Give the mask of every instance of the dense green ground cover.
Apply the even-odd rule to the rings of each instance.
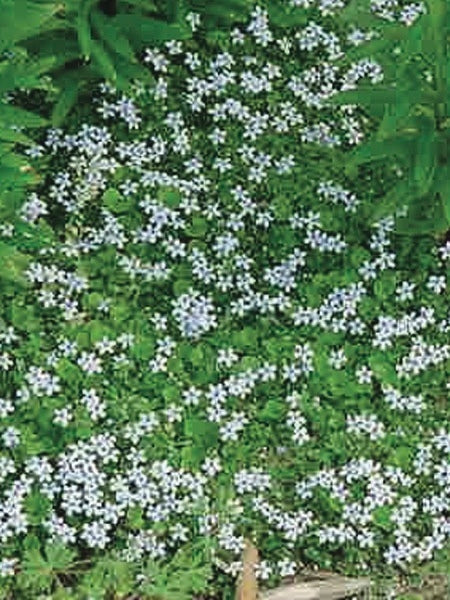
[[[379,217],[381,200],[403,175],[392,156],[350,179],[343,173],[346,153],[375,127],[358,106],[335,107],[326,102],[338,91],[382,82],[383,68],[372,58],[351,59],[351,52],[368,33],[336,20],[341,2],[299,2],[300,25],[281,29],[262,7],[255,7],[247,23],[231,31],[146,48],[140,57],[155,83],[136,82],[126,94],[105,83],[85,96],[65,128],[40,131],[26,155],[43,180],[22,206],[6,205],[2,229],[0,388],[1,466],[0,530],[2,586],[4,598],[104,598],[136,592],[146,597],[189,598],[200,592],[231,598],[245,536],[252,539],[262,554],[258,574],[262,585],[272,585],[313,565],[347,572],[389,576],[414,570],[449,549],[450,428],[447,402],[450,316],[446,289],[450,243],[443,234],[410,238],[395,231],[396,218],[405,210]],[[408,22],[415,9],[394,5],[392,18]],[[39,107],[44,97],[31,95],[27,105]],[[379,14],[389,9],[388,3],[373,2]]]

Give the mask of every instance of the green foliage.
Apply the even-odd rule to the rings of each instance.
[[[248,16],[252,3],[247,0],[187,0],[187,4],[189,9],[201,15],[201,25],[203,30],[215,30],[227,27],[234,23],[245,20]]]
[[[354,343],[345,331],[292,325],[291,309],[236,318],[230,314],[231,301],[240,290],[215,291],[214,304],[221,310],[218,329],[198,341],[180,339],[170,313],[166,332],[178,341],[164,372],[151,372],[150,365],[162,336],[149,321],[156,311],[168,314],[171,299],[199,285],[186,258],[171,262],[172,276],[166,283],[144,281],[138,273],[131,281],[116,265],[118,257],[129,254],[145,262],[165,256],[162,245],[128,244],[121,250],[108,243],[91,253],[72,257],[61,251],[61,244],[79,241],[83,230],[91,225],[91,206],[75,215],[59,215],[57,203],[49,201],[52,214],[32,225],[18,221],[12,242],[0,242],[0,291],[7,299],[0,324],[10,323],[21,337],[11,353],[18,366],[17,372],[1,372],[2,398],[21,385],[28,366],[36,364],[58,377],[62,392],[48,397],[35,395],[2,422],[19,424],[21,439],[19,448],[5,451],[20,459],[36,455],[53,459],[73,442],[88,440],[113,425],[116,434],[125,422],[131,434],[120,438],[121,460],[137,446],[148,461],[164,459],[188,475],[203,471],[204,460],[218,457],[222,471],[210,479],[201,516],[216,512],[227,520],[232,510],[243,511],[238,529],[261,531],[261,556],[285,557],[286,539],[275,531],[265,539],[266,527],[246,508],[258,492],[237,496],[232,476],[239,470],[261,464],[274,479],[269,501],[291,513],[304,505],[295,492],[295,485],[317,469],[336,469],[355,457],[372,458],[411,473],[416,452],[411,442],[419,425],[433,428],[435,394],[427,395],[427,411],[422,415],[399,413],[384,407],[379,388],[386,385],[401,386],[395,365],[406,352],[406,341],[396,340],[392,349],[382,350],[369,346],[370,336],[363,333]],[[23,502],[30,530],[5,548],[20,557],[14,582],[4,580],[10,598],[96,599],[140,597],[155,600],[186,600],[207,594],[213,571],[208,540],[184,546],[170,561],[174,548],[169,541],[164,560],[124,562],[120,557],[129,540],[155,533],[161,543],[172,525],[186,525],[193,541],[203,538],[191,514],[177,513],[171,520],[153,521],[147,506],[129,505],[118,523],[108,549],[92,549],[77,538],[74,552],[58,544],[45,546],[43,525],[55,504],[46,495],[33,489]],[[40,76],[50,69],[59,90],[52,123],[61,124],[82,92],[104,76],[118,87],[143,72],[136,60],[147,38],[163,41],[184,30],[180,24],[188,9],[200,11],[210,32],[240,20],[250,8],[250,2],[154,2],[142,0],[112,1],[67,2],[47,15],[24,43],[27,50],[15,64],[4,61],[4,92],[15,92],[17,67],[23,88],[45,87]],[[318,308],[334,287],[356,282],[358,268],[376,258],[365,217],[371,208],[364,178],[357,179],[354,192],[365,201],[354,218],[340,207],[320,205],[311,184],[337,174],[302,145],[302,176],[279,193],[279,176],[270,177],[257,195],[258,205],[273,207],[275,220],[268,231],[237,232],[243,254],[254,255],[252,271],[259,274],[283,261],[304,237],[286,224],[299,205],[304,213],[320,208],[324,230],[330,233],[344,227],[350,253],[339,257],[309,249],[307,263],[292,292],[293,309],[303,306]],[[133,423],[143,415],[182,405],[185,386],[198,385],[204,391],[225,379],[258,370],[266,359],[282,368],[291,361],[295,345],[309,340],[314,352],[314,372],[293,381],[262,380],[254,394],[227,398],[229,412],[244,410],[249,419],[236,444],[224,439],[220,423],[209,421],[204,412],[205,399],[187,406],[180,421],[163,417],[155,430],[137,435]],[[442,273],[430,243],[401,238],[392,244],[398,262],[394,269],[380,269],[374,281],[366,280],[368,292],[356,311],[373,329],[378,316],[404,314],[394,297],[404,277],[431,272]],[[63,320],[55,308],[44,308],[22,273],[28,264],[27,251],[40,259],[39,250],[46,247],[55,249],[57,267],[88,277],[89,287],[78,296],[81,313],[73,319]],[[130,359],[120,365],[102,354],[103,374],[87,376],[75,356],[58,355],[56,362],[49,352],[62,339],[77,342],[80,352],[93,352],[96,344],[127,332],[135,334],[134,346],[122,354],[118,341],[112,357]],[[376,551],[342,547],[330,550],[309,535],[299,538],[295,553],[316,564],[341,567],[365,562],[377,568]],[[136,197],[120,192],[127,168],[112,175],[93,204],[109,211],[126,227],[142,225]],[[20,101],[5,102],[1,133],[9,162],[14,148],[37,143],[11,125],[37,129],[44,123],[42,117],[20,107]],[[198,211],[186,217],[186,227],[180,233],[185,246],[202,248],[210,255],[218,224]],[[345,434],[345,417],[355,412],[381,414],[390,442]],[[391,139],[391,151],[383,137],[361,148],[359,157],[389,159],[394,149],[400,160],[410,150],[411,131]],[[313,491],[312,513],[317,524],[324,516],[337,523],[344,504],[325,489]],[[385,85],[367,92],[366,100],[353,98],[382,122],[384,107],[399,101],[396,89]],[[99,386],[107,406],[107,421],[94,422],[79,401],[82,389]],[[269,13],[278,27],[307,24],[307,11],[281,8],[270,2]],[[10,220],[21,205],[19,186],[9,185],[0,200],[0,217]],[[395,528],[391,507],[381,506],[372,513],[376,533],[388,537]],[[145,138],[163,123],[162,111],[144,96],[141,109],[150,127],[142,132]],[[161,186],[151,194],[169,208],[178,208],[183,196],[181,189]],[[377,50],[403,39],[403,30],[388,25],[389,36],[368,46]],[[72,405],[75,418],[65,427],[55,424],[53,410]],[[330,352],[341,345],[345,352],[347,365],[341,370],[330,365]],[[217,352],[230,345],[237,354],[232,366],[220,364]],[[221,574],[214,573],[214,592],[231,598],[232,578],[221,588]],[[421,378],[431,387],[444,382],[444,369],[435,369]],[[355,369],[364,364],[372,371],[373,381],[357,385]],[[446,318],[445,304],[438,293],[430,302],[440,320]],[[404,118],[405,101],[426,102],[419,91],[412,90],[397,108]],[[419,167],[418,178],[435,177],[436,165],[430,162]],[[429,291],[415,291],[414,308],[429,303]],[[365,498],[358,481],[349,487],[350,501]],[[50,176],[62,157],[39,160]],[[183,156],[167,160],[171,172],[183,171]],[[260,292],[271,296],[278,291],[260,277]],[[188,48],[201,51],[208,47],[202,39],[188,42]],[[288,133],[286,154],[299,143],[293,132]],[[303,419],[308,441],[299,445],[292,433],[301,434]],[[106,482],[113,481],[115,465],[107,464],[104,472]],[[35,70],[27,71],[32,55],[42,53]],[[301,391],[293,406],[286,402],[286,393]],[[122,140],[122,123],[114,122],[111,130]],[[12,164],[11,183],[24,163]],[[207,137],[202,129],[201,148],[208,155]],[[273,47],[264,49],[263,61],[272,59]],[[255,97],[248,106],[260,110],[260,98]],[[397,425],[407,432],[402,439],[394,433]],[[176,107],[175,98],[167,98],[168,111]],[[229,137],[242,134],[230,124]],[[181,62],[175,57],[173,71],[178,74]],[[111,303],[110,311],[99,308],[105,300]],[[270,149],[278,142],[274,136],[268,140]],[[77,514],[68,523],[80,526]],[[47,182],[42,189],[42,197],[50,191]],[[418,517],[417,528],[425,527],[425,521]]]
[[[19,576],[19,583],[20,587],[26,590],[30,589],[34,592],[49,592],[58,580],[59,573],[64,572],[72,563],[76,553],[63,545],[64,544],[48,544],[45,548],[44,554],[35,546],[26,549],[24,554],[23,569]]]
[[[211,557],[211,547],[209,539],[205,539],[196,544],[189,545],[178,551],[170,562],[166,564],[153,561],[148,562],[145,571],[146,579],[142,586],[143,591],[155,600],[190,600],[197,595],[207,590],[208,584],[212,576]]]
[[[450,122],[448,115],[449,82],[447,75],[450,65],[448,50],[448,35],[446,29],[445,0],[429,1],[428,14],[421,16],[415,24],[409,27],[399,24],[389,24],[382,27],[380,38],[354,50],[350,57],[371,56],[381,63],[385,74],[383,83],[377,86],[361,86],[354,90],[340,92],[331,99],[331,104],[355,104],[364,107],[376,123],[376,131],[368,141],[355,149],[346,159],[345,168],[348,175],[355,172],[355,167],[362,164],[395,157],[399,160],[404,172],[402,180],[387,193],[381,202],[381,213],[386,214],[396,207],[409,206],[409,213],[398,221],[398,232],[410,233],[445,232],[450,226],[450,166],[448,148],[450,137]],[[342,15],[344,20],[355,20],[370,25],[377,24],[377,18],[367,13],[367,3],[352,1]]]
[[[132,566],[128,563],[117,559],[111,556],[106,556],[98,560],[94,566],[87,571],[79,587],[82,597],[86,595],[96,600],[100,600],[112,593],[120,595],[130,594],[133,590],[134,584]]]
[[[59,6],[58,11],[47,28],[26,40],[25,46],[29,52],[43,57],[56,56],[65,57],[51,72],[52,78],[59,95],[52,113],[52,121],[54,125],[59,125],[74,106],[78,96],[89,85],[105,79],[118,89],[127,90],[133,80],[149,81],[150,74],[137,60],[138,54],[144,46],[168,40],[187,37],[189,33],[187,25],[181,22],[169,23],[162,19],[155,6],[150,3],[139,2],[133,3],[122,1],[107,2],[96,0],[68,0]]]

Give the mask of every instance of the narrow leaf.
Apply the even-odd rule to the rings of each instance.
[[[41,127],[47,124],[47,120],[40,116],[32,112],[4,103],[0,103],[0,123],[11,125],[22,126],[32,128]]]
[[[120,29],[111,18],[104,15],[98,10],[92,12],[91,19],[93,24],[98,33],[108,46],[114,51],[121,55],[128,60],[132,62],[136,62],[136,60],[133,49],[127,38],[122,33]]]
[[[81,85],[81,82],[76,80],[70,80],[62,90],[56,103],[52,111],[51,120],[54,127],[58,127],[61,125],[65,118],[74,106],[76,102]]]
[[[89,12],[95,0],[83,0],[80,6],[79,13],[76,20],[78,40],[83,57],[87,59],[90,57],[92,49],[92,41],[90,24],[89,19]]]
[[[150,45],[154,42],[161,42],[173,39],[185,39],[190,37],[191,33],[188,28],[177,24],[169,24],[163,21],[143,17],[138,27],[136,27],[136,15],[124,14],[120,14],[112,18],[114,22],[126,36],[135,49],[142,49],[145,45]]]
[[[115,82],[117,75],[115,67],[110,57],[100,43],[93,41],[91,47],[92,55],[96,62],[100,71],[105,78]]]

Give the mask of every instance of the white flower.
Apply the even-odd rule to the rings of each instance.
[[[65,407],[61,409],[55,409],[53,414],[54,414],[53,422],[58,425],[63,427],[67,427],[70,422],[73,418],[72,412],[69,408]]]
[[[2,434],[2,440],[5,447],[9,448],[13,448],[19,445],[20,441],[20,432],[14,427],[11,426],[6,428],[6,429]]]
[[[446,281],[445,276],[437,276],[433,275],[431,276],[430,276],[427,282],[427,288],[431,290],[433,292],[437,294],[439,294],[443,292],[446,288]]]
[[[94,354],[95,353],[82,352],[81,356],[77,359],[77,363],[82,370],[88,374],[100,373],[103,371],[102,366],[101,359]]]
[[[0,561],[0,576],[3,577],[13,576],[15,573],[15,568],[19,561],[15,558],[2,558]]]
[[[188,292],[179,296],[177,299],[172,302],[174,307],[172,313],[178,323],[180,331],[184,337],[192,338],[196,339],[203,333],[217,326],[217,320],[214,306],[210,297],[204,296],[194,289],[190,288]]]
[[[336,350],[332,350],[330,353],[329,361],[328,361],[331,366],[336,369],[340,369],[345,365],[347,361],[347,357],[345,355],[344,350],[341,348]]]
[[[217,357],[217,363],[219,367],[223,366],[229,369],[235,362],[239,360],[239,356],[236,353],[231,347],[227,349],[219,349]]]
[[[356,370],[356,375],[357,379],[360,384],[370,384],[372,380],[373,374],[371,369],[365,365],[364,365]]]

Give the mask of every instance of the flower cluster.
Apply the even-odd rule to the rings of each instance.
[[[262,552],[258,575],[264,582],[295,574],[307,559],[325,566],[346,561],[356,569],[387,570],[429,560],[449,542],[450,430],[444,399],[448,394],[449,318],[445,295],[450,244],[425,237],[416,244],[394,234],[395,216],[376,219],[377,182],[357,180],[350,186],[326,152],[357,143],[367,131],[357,106],[328,111],[327,100],[339,90],[382,81],[381,67],[369,59],[341,65],[355,39],[333,30],[329,16],[343,7],[341,0],[291,0],[292,8],[313,9],[307,24],[280,33],[263,7],[253,9],[250,19],[217,44],[175,41],[144,50],[143,61],[154,77],[125,96],[105,83],[93,97],[94,117],[71,132],[51,128],[29,156],[48,171],[48,178],[17,212],[18,222],[1,225],[0,233],[30,257],[20,265],[21,284],[14,288],[14,306],[0,308],[0,575],[11,578],[24,567],[24,547],[35,538],[72,547],[84,561],[110,551],[142,575],[145,561],[167,559],[185,544],[207,535],[215,542],[215,567],[232,576],[239,572],[244,537],[251,531]],[[397,2],[371,2],[377,15],[399,10]]]

